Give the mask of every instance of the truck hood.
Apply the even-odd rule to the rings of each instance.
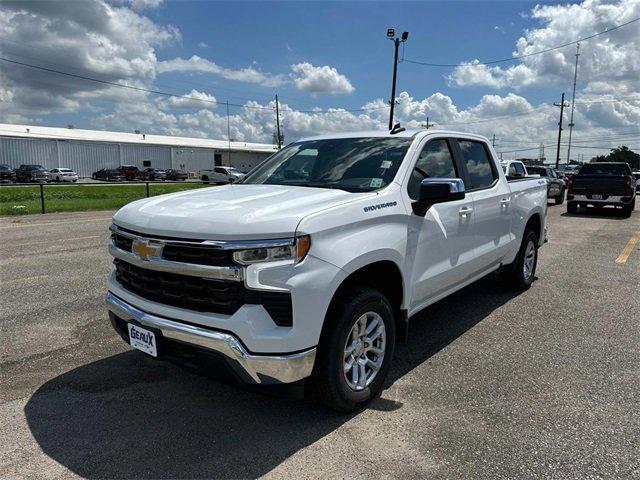
[[[301,219],[308,215],[321,210],[360,199],[364,196],[375,196],[375,193],[351,193],[340,190],[276,185],[247,185],[242,184],[198,189],[148,198],[130,203],[119,210],[114,216],[114,222],[119,226],[143,233],[181,238],[219,240],[234,240],[280,238],[293,236]]]

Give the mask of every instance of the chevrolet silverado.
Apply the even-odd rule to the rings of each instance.
[[[132,202],[113,215],[111,251],[114,261],[106,299],[112,325],[126,342],[149,355],[196,364],[213,356],[222,360],[241,381],[253,384],[295,384],[306,381],[322,402],[339,411],[351,411],[366,405],[382,388],[392,362],[396,341],[409,339],[409,320],[429,305],[496,270],[513,288],[526,289],[534,282],[539,247],[546,241],[547,184],[539,177],[508,181],[489,142],[484,137],[456,132],[428,130],[364,132],[322,136],[295,141],[266,160],[238,183],[153,197]]]

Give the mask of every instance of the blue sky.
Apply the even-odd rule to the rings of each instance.
[[[518,155],[520,151],[535,153],[540,144],[552,146],[557,134],[558,109],[552,105],[564,91],[570,99],[576,47],[552,48],[627,23],[625,27],[582,42],[575,113],[576,154],[588,157],[622,143],[640,148],[640,20],[640,3],[636,0],[584,0],[572,2],[384,2],[176,2],[161,0],[101,0],[38,2],[22,0],[0,3],[0,55],[9,61],[0,62],[0,123],[62,126],[202,137],[227,138],[226,100],[230,102],[229,135],[236,140],[270,142],[275,131],[274,94],[279,96],[286,142],[305,136],[349,129],[382,129],[387,124],[393,49],[385,34],[388,27],[410,32],[404,51],[405,59],[459,65],[451,68],[428,67],[405,62],[399,64],[396,119],[409,127],[419,127],[428,119],[439,128],[466,130],[498,138],[500,150]],[[473,64],[514,55],[531,55],[519,60],[491,65]],[[107,84],[66,76],[51,70],[104,80]],[[159,90],[182,96],[174,99],[143,90]]]
[[[516,42],[524,30],[538,23],[524,15],[535,6],[535,2],[476,2],[345,3],[323,2],[294,2],[274,4],[265,2],[189,2],[169,3],[151,14],[161,23],[172,23],[180,27],[183,42],[160,52],[159,59],[193,55],[214,58],[226,67],[241,68],[253,62],[261,69],[273,73],[287,71],[290,65],[306,61],[316,65],[331,65],[350,79],[355,87],[354,93],[349,95],[301,95],[291,84],[277,89],[270,88],[240,87],[235,83],[211,76],[200,76],[198,83],[210,82],[212,91],[220,98],[235,101],[251,98],[270,98],[276,90],[283,100],[301,108],[340,106],[357,109],[373,98],[389,96],[392,64],[392,43],[385,38],[386,28],[395,27],[397,32],[410,31],[410,37],[405,46],[405,58],[435,62],[453,63],[466,60],[511,57]],[[404,63],[399,68],[398,88],[410,91],[414,96],[425,97],[437,91],[449,93],[462,107],[474,104],[487,88],[449,88],[443,76],[450,69],[430,68]],[[204,48],[198,46],[202,41],[209,46]]]

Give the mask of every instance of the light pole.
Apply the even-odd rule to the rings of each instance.
[[[390,104],[389,130],[393,130],[393,123],[394,111],[395,99],[396,85],[397,73],[398,55],[398,51],[400,43],[405,43],[408,37],[408,32],[403,32],[401,38],[395,38],[395,30],[391,28],[387,30],[387,38],[393,41],[394,45],[394,58],[393,71],[392,88]]]

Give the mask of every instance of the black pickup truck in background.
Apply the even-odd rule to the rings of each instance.
[[[628,164],[624,163],[600,162],[584,164],[578,174],[571,177],[567,183],[567,212],[576,213],[578,208],[590,205],[598,209],[608,206],[621,207],[625,217],[629,217],[635,208],[636,188],[636,181]]]

